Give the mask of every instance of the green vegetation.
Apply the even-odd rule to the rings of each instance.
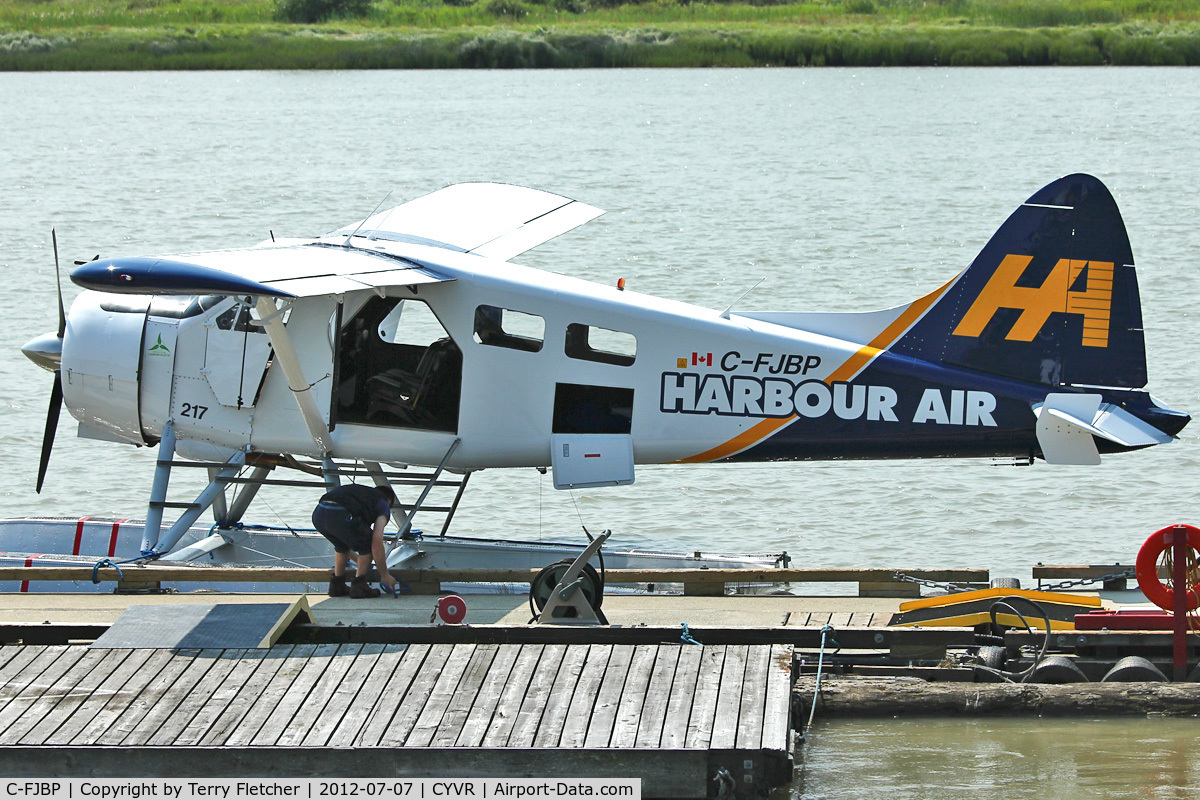
[[[443,68],[670,66],[1101,65],[1200,65],[1200,0],[738,0],[288,0],[1,0],[0,5],[0,70]]]

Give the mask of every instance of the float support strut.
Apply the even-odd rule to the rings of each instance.
[[[225,524],[229,516],[225,493],[221,491],[214,499],[212,506],[214,517],[214,521],[219,525]],[[219,468],[209,467],[207,471],[210,482],[216,481],[219,474]]]
[[[322,473],[327,491],[332,491],[340,486],[340,478],[338,466],[327,454],[322,458]]]
[[[141,548],[142,553],[155,551],[158,542],[176,442],[173,420],[168,420],[163,428],[152,486]]]
[[[244,485],[231,502],[225,516],[218,519],[221,527],[228,527],[240,521],[272,468],[268,466],[255,466],[249,476],[250,482]],[[209,480],[215,480],[220,472],[214,472]]]
[[[174,504],[174,507],[183,507],[183,512],[170,529],[156,544],[156,552],[164,553],[173,548],[207,508],[211,506],[218,495],[222,494],[229,480],[235,477],[245,461],[246,455],[243,451],[238,451],[227,460],[210,483],[191,504]]]

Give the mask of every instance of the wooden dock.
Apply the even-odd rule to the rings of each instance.
[[[45,776],[51,768],[60,777],[312,777],[642,777],[644,797],[702,798],[716,796],[721,769],[733,778],[738,796],[750,797],[791,779],[792,755],[789,718],[792,649],[783,645],[579,644],[348,644],[279,645],[261,650],[96,649],[80,645],[0,646],[0,773],[10,776]]]

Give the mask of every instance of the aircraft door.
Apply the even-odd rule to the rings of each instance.
[[[156,439],[169,417],[178,331],[177,320],[158,319],[151,315],[146,320],[142,349],[142,372],[139,390],[141,424],[144,435]]]
[[[220,314],[207,327],[205,358],[203,372],[216,398],[222,405],[235,408],[247,408],[255,406],[271,353],[269,338],[261,327],[250,324],[250,304],[241,301]]]
[[[337,380],[331,417],[338,422],[450,432],[457,432],[462,380],[462,352],[428,305],[421,300],[373,297],[343,326],[339,338],[336,370]]]

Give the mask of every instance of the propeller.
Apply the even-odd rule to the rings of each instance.
[[[55,370],[51,396],[47,416],[41,451],[36,487],[36,492],[40,494],[46,474],[62,405],[63,395],[61,376],[61,371]]]
[[[40,494],[45,478],[63,401],[63,393],[61,377],[61,369],[55,369],[51,395],[42,444],[36,487],[36,492]],[[62,342],[66,328],[66,316],[63,302],[56,232],[52,227],[52,240],[55,262],[58,310],[58,321],[57,336],[60,356]]]

